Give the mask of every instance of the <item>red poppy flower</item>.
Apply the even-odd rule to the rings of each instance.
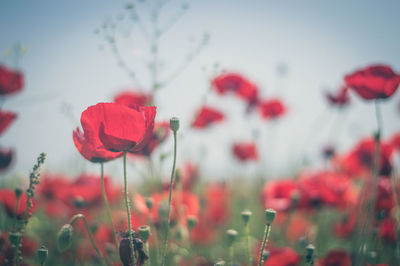
[[[158,122],[160,123],[155,123],[154,131],[151,136],[146,146],[141,150],[135,153],[135,155],[141,155],[149,157],[156,148],[167,139],[171,132],[169,122]]]
[[[135,152],[140,150],[144,147],[151,136],[154,126],[154,120],[156,113],[156,107],[147,107],[137,106],[134,108],[115,103],[99,103],[88,108],[89,112],[93,115],[91,121],[95,121],[96,126],[98,121],[100,121],[100,125],[99,132],[97,132],[101,142],[107,150],[118,152],[124,151]]]
[[[194,122],[192,123],[192,127],[195,128],[199,129],[203,129],[211,125],[224,120],[225,118],[223,113],[219,111],[214,108],[206,106],[203,106],[197,113]]]
[[[0,204],[2,204],[6,212],[9,216],[13,217],[17,216],[19,219],[23,213],[24,215],[24,213],[26,209],[26,203],[27,197],[25,193],[22,194],[19,200],[18,207],[16,207],[17,199],[15,193],[15,191],[11,189],[0,189]]]
[[[271,100],[266,100],[258,102],[258,108],[261,115],[264,119],[276,119],[282,116],[286,113],[287,109],[286,107],[281,100],[277,99],[269,99]]]
[[[206,207],[204,211],[204,214],[210,224],[216,225],[219,224],[226,224],[230,216],[230,209],[231,195],[226,186],[217,184],[207,185],[204,197],[206,202]]]
[[[342,86],[336,93],[327,92],[325,95],[325,96],[327,100],[330,105],[340,107],[344,107],[348,106],[350,102],[350,98],[348,93],[348,89],[346,86]]]
[[[397,242],[397,223],[395,219],[391,218],[386,218],[380,222],[378,229],[378,235],[381,239],[387,243],[395,246]]]
[[[298,242],[300,238],[305,236],[310,229],[312,225],[307,219],[307,217],[305,214],[301,214],[301,213],[296,212],[289,216],[290,222],[289,220],[288,226],[286,230],[286,239],[287,239],[293,243],[298,243]]]
[[[298,196],[299,192],[298,185],[295,180],[286,180],[272,180],[267,182],[264,187],[261,194],[263,203],[265,208],[272,208],[279,212],[283,212],[289,210],[294,202],[294,197]]]
[[[114,97],[114,102],[131,107],[131,106],[135,107],[136,105],[145,106],[150,105],[154,97],[150,94],[149,94],[141,92],[125,91],[118,94]]]
[[[3,65],[0,65],[0,95],[7,95],[15,93],[21,91],[24,85],[24,78],[22,73],[16,70],[12,70]]]
[[[104,120],[104,116],[99,113],[99,109],[96,105],[88,108],[82,113],[81,118],[81,124],[83,129],[83,133],[78,127],[73,133],[73,138],[75,146],[84,158],[92,162],[104,162],[109,161],[118,157],[122,155],[121,151],[118,153],[112,152],[106,149],[100,140],[99,135],[100,126]]]
[[[378,211],[382,212],[382,211],[386,214],[390,213],[394,206],[394,202],[392,185],[390,179],[385,177],[380,177],[378,181],[378,186],[377,195],[375,203],[375,210]]]
[[[343,219],[334,225],[334,233],[337,237],[342,238],[350,237],[354,230],[357,220],[357,209],[352,209],[349,213],[344,216]]]
[[[232,152],[236,159],[237,159],[242,162],[250,161],[252,160],[257,161],[258,159],[258,153],[257,148],[254,143],[250,143],[242,142],[241,143],[237,143],[233,144],[232,148]]]
[[[392,147],[398,151],[400,151],[400,132],[396,133],[391,137],[391,138],[389,142]]]
[[[199,217],[198,222],[193,228],[190,233],[191,233],[191,241],[197,245],[202,245],[204,246],[212,244],[212,243],[215,239],[216,235],[216,229],[213,225],[209,223],[207,216],[201,214]]]
[[[305,208],[310,208],[320,206],[331,206],[339,208],[343,208],[355,205],[357,195],[355,190],[352,186],[352,184],[347,175],[333,172],[318,172],[314,174],[306,174],[299,179],[300,198],[299,203],[300,207]]]
[[[272,247],[267,249],[269,253],[267,260],[264,262],[264,266],[294,266],[299,265],[301,258],[301,256],[292,249],[289,247]]]
[[[337,165],[344,171],[351,176],[358,177],[367,174],[372,169],[375,151],[375,142],[373,138],[365,138],[360,141],[349,153],[338,157],[334,160]],[[380,161],[380,175],[388,175],[391,173],[392,169],[391,157],[393,150],[391,145],[381,140],[380,145],[380,152],[381,156]]]
[[[13,113],[14,112],[4,111],[0,110],[0,134],[3,134],[13,121],[17,118],[17,114]]]
[[[13,149],[1,148],[0,146],[0,172],[3,171],[9,167],[11,163],[14,156],[14,151]]]
[[[318,261],[317,265],[322,266],[338,266],[336,265],[345,266],[351,266],[352,264],[351,258],[348,252],[343,250],[332,250],[328,252],[328,253],[324,258]]]
[[[236,73],[224,73],[214,78],[212,82],[212,86],[218,94],[223,95],[229,92],[233,92],[240,98],[245,100],[249,103],[253,103],[257,102],[258,98],[258,90],[257,86],[252,83],[247,79],[241,75]]]
[[[366,100],[380,99],[384,99],[388,98],[395,93],[400,83],[400,75],[396,73],[392,70],[390,66],[384,65],[373,65],[367,67],[363,69],[358,70],[351,74],[345,76],[344,80],[345,80],[347,86],[352,89],[361,97]]]

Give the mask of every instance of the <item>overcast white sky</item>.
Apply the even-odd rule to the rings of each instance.
[[[228,121],[205,132],[189,132],[180,144],[179,163],[189,160],[201,163],[204,173],[212,177],[225,177],[257,170],[255,164],[244,167],[234,164],[230,152],[231,141],[251,139],[253,130],[257,128],[262,136],[263,156],[266,162],[265,169],[277,176],[289,174],[303,149],[315,163],[321,145],[331,140],[336,142],[341,150],[349,148],[361,137],[372,133],[376,127],[373,105],[359,100],[352,94],[352,106],[337,119],[337,112],[329,111],[322,95],[323,89],[335,89],[340,85],[344,74],[371,63],[387,63],[400,72],[400,36],[399,1],[316,1],[255,1],[233,0],[207,1],[189,1],[190,8],[177,24],[161,39],[160,52],[167,70],[173,69],[184,57],[185,53],[204,32],[210,33],[210,43],[186,70],[156,97],[160,119],[167,119],[172,116],[180,117],[183,125],[187,125],[208,87],[208,80],[214,64],[218,63],[224,68],[241,72],[258,84],[264,97],[279,96],[286,102],[289,108],[287,116],[277,123],[270,123],[259,120],[257,116],[243,117],[244,107],[238,100],[210,95],[207,102],[227,113]],[[116,64],[113,56],[100,37],[93,32],[108,17],[116,17],[123,9],[124,1],[15,1],[8,0],[0,2],[0,50],[6,50],[18,40],[30,49],[20,64],[26,75],[26,87],[24,92],[7,100],[3,108],[18,112],[19,117],[0,140],[1,145],[16,148],[18,159],[9,174],[17,171],[28,172],[39,152],[45,151],[48,155],[47,169],[75,173],[85,168],[96,169],[83,161],[72,143],[72,130],[77,126],[81,112],[88,106],[101,101],[110,101],[113,95],[126,87],[132,87],[132,81]],[[125,56],[131,65],[139,69],[140,79],[146,84],[145,66],[147,49],[139,32],[134,30],[124,47]],[[384,138],[400,128],[398,108],[400,95],[398,91],[382,108],[384,119]],[[171,0],[165,9],[162,20],[172,16],[182,2]],[[277,76],[277,66],[283,63],[290,69],[286,78]],[[72,119],[61,111],[66,102],[71,107]],[[120,161],[108,166],[109,171],[120,168]],[[160,150],[166,151],[173,145],[168,141]],[[308,138],[311,130],[321,132]],[[139,15],[146,15],[147,9],[141,9]]]

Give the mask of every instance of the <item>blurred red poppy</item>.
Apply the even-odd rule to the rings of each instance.
[[[99,114],[99,108],[96,108],[97,105],[88,108],[82,113],[81,118],[81,124],[83,129],[83,133],[78,127],[73,133],[73,138],[75,146],[84,158],[92,162],[104,162],[109,161],[118,157],[122,155],[122,153],[112,152],[106,149],[100,140],[99,135],[100,126],[104,119],[104,117]]]
[[[282,116],[286,113],[287,109],[286,107],[281,100],[277,99],[271,99],[267,100],[263,100],[258,103],[258,108],[261,115],[264,119],[276,119]]]
[[[3,65],[0,65],[0,95],[7,95],[15,93],[21,91],[24,86],[24,78],[23,74],[19,71],[10,69]]]
[[[7,169],[10,165],[13,159],[14,155],[14,150],[12,149],[4,148],[0,147],[0,172],[1,172]]]
[[[234,143],[232,146],[232,152],[236,159],[242,162],[251,161],[257,161],[258,159],[258,153],[257,148],[255,144],[250,142],[241,142],[239,143]]]
[[[159,123],[155,123],[154,130],[148,142],[144,148],[139,151],[134,153],[136,155],[140,155],[149,157],[156,148],[167,139],[171,132],[169,122],[157,122]]]
[[[334,93],[328,92],[325,95],[326,98],[329,104],[333,106],[342,107],[340,108],[348,106],[350,102],[350,98],[349,96],[348,89],[346,86],[342,86],[338,91]]]
[[[26,209],[26,205],[27,197],[25,193],[23,193],[20,197],[18,201],[18,206],[17,203],[17,199],[15,193],[15,191],[11,189],[0,189],[0,204],[2,204],[7,214],[11,217],[23,218],[20,216],[23,215]]]
[[[204,197],[206,202],[206,206],[204,212],[205,217],[207,217],[208,222],[214,225],[220,224],[225,225],[230,217],[230,208],[231,194],[226,186],[222,184],[212,184],[207,186],[205,192]]]
[[[154,120],[156,113],[156,107],[141,107],[143,106],[129,107],[115,103],[99,103],[88,108],[92,116],[90,121],[100,122],[99,132],[93,132],[98,134],[100,140],[104,147],[110,151],[117,152],[125,151],[134,152],[141,150],[146,145],[152,134],[154,126]]]
[[[393,149],[398,150],[396,151],[400,152],[400,132],[393,134],[389,142]]]
[[[114,102],[131,107],[135,107],[136,105],[145,106],[150,105],[153,99],[153,95],[145,93],[136,91],[137,92],[131,91],[125,91],[118,94],[114,97]]]
[[[208,106],[203,106],[197,113],[195,118],[192,124],[192,127],[198,129],[202,129],[206,128],[211,125],[224,120],[225,118],[224,114],[216,109]]]
[[[17,114],[9,111],[6,111],[0,110],[0,135],[3,134],[13,121],[17,118]]]
[[[299,195],[299,190],[297,182],[295,180],[285,179],[278,180],[273,180],[269,181],[265,184],[261,194],[263,203],[265,208],[270,208],[274,209],[279,212],[283,212],[289,210],[292,206],[295,207],[297,199]]]
[[[266,250],[270,253],[269,254],[267,259],[264,263],[264,266],[294,266],[299,265],[301,258],[302,257],[291,248],[289,247],[271,247]]]
[[[383,99],[389,98],[394,94],[398,87],[400,83],[400,75],[394,72],[390,66],[384,65],[372,65],[365,68],[358,70],[351,74],[345,76],[344,80],[347,86],[352,89],[362,98],[366,100]]]
[[[385,242],[392,245],[396,246],[398,237],[397,234],[397,222],[395,219],[391,218],[386,218],[379,223],[378,230],[378,236]]]
[[[344,266],[351,266],[352,264],[351,258],[349,253],[347,251],[341,250],[330,250],[325,257],[319,260],[318,259],[317,265],[320,266],[339,266],[337,265]]]
[[[258,101],[258,89],[256,85],[255,85],[242,75],[235,73],[224,73],[214,78],[212,82],[212,86],[217,93],[221,95],[227,94],[228,92],[232,92],[242,99],[247,101],[249,103],[254,103]]]

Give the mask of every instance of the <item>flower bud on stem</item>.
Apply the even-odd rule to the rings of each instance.
[[[166,255],[168,244],[170,217],[171,206],[172,194],[173,184],[174,180],[176,163],[177,143],[177,132],[179,128],[179,119],[175,117],[170,119],[170,127],[173,132],[174,140],[174,147],[173,164],[171,174],[169,192],[168,210],[167,217],[166,235],[165,237],[162,256],[162,264],[160,265],[164,266],[166,262]]]
[[[271,229],[271,224],[273,221],[276,215],[276,211],[272,209],[267,209],[265,212],[266,221],[266,225],[264,233],[264,238],[262,246],[260,251],[259,260],[259,266],[262,266],[264,261],[263,254],[265,247],[267,243],[268,239]]]

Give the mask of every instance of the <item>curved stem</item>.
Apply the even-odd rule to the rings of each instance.
[[[97,246],[95,242],[89,227],[86,219],[84,215],[82,214],[77,214],[71,219],[70,224],[72,226],[74,222],[78,219],[82,219],[84,221],[84,225],[89,237],[92,244],[103,265],[107,265],[107,264],[103,256]]]
[[[134,249],[132,232],[131,227],[130,207],[129,202],[127,185],[127,181],[126,162],[126,151],[124,151],[123,154],[123,162],[124,182],[124,188],[125,204],[127,213],[128,223],[128,234],[130,249],[132,253],[132,265],[135,265],[135,254]]]
[[[116,233],[114,225],[112,220],[111,211],[108,201],[105,189],[104,182],[104,164],[102,163],[100,163],[101,167],[101,172],[100,176],[101,182],[101,188],[103,200],[104,204],[106,208],[107,217],[109,221],[111,228],[112,228],[113,236],[117,249],[119,248],[119,244],[118,242]]]
[[[259,261],[259,266],[262,266],[264,261],[263,258],[263,252],[267,243],[271,227],[270,223],[269,225],[268,223],[265,228],[264,234],[264,238],[262,246],[260,250]]]
[[[167,221],[166,236],[164,242],[163,252],[162,259],[162,266],[164,266],[166,261],[166,250],[167,252],[169,234],[170,218],[171,205],[172,195],[173,183],[174,179],[176,162],[177,144],[177,134],[175,130],[174,133],[174,149],[173,164],[170,181],[169,195]]]

